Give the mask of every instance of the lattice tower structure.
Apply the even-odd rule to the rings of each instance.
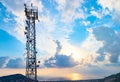
[[[38,20],[38,11],[37,7],[36,7],[31,4],[31,6],[26,6],[28,5],[24,4],[25,8],[26,23],[25,30],[26,40],[27,38],[26,45],[26,79],[27,77],[26,82],[30,82],[30,79],[32,79],[35,81],[33,82],[37,82],[37,60],[36,53],[37,55],[36,46],[36,32],[35,25],[35,21]]]

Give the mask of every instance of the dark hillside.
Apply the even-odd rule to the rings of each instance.
[[[25,76],[21,74],[13,74],[15,75],[11,75],[0,77],[0,82],[25,82]]]
[[[120,73],[116,73],[118,74],[114,74],[110,76],[104,78],[104,82],[120,82]]]
[[[16,74],[12,75],[4,76],[0,77],[0,82],[25,82],[26,78],[24,75],[20,74]],[[33,82],[35,81],[31,79],[28,81]]]

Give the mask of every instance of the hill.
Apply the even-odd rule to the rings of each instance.
[[[4,76],[0,77],[0,82],[25,82],[26,78],[24,75],[20,74],[16,74],[12,75]],[[34,80],[30,79],[29,78],[29,82],[34,82]]]
[[[11,75],[0,77],[0,82],[25,82],[25,76],[21,74],[13,74],[15,75]]]
[[[104,78],[104,82],[120,82],[120,73],[116,73],[118,74],[114,74],[110,76]]]

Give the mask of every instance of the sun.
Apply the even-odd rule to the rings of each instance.
[[[70,80],[78,80],[82,79],[82,76],[78,73],[72,73],[70,76]]]
[[[72,57],[75,61],[79,61],[81,59],[81,55],[76,51],[72,51],[71,57],[72,55]]]

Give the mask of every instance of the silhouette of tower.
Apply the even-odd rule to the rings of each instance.
[[[26,57],[27,55],[26,60],[26,82],[30,82],[30,78],[31,79],[35,80],[31,82],[37,82],[37,68],[36,53],[37,55],[36,46],[36,35],[35,24],[35,20],[38,20],[38,11],[37,7],[36,7],[31,4],[31,6],[26,6],[28,5],[24,4],[25,8],[26,23],[25,30],[26,30],[25,33],[27,41],[26,42]]]

